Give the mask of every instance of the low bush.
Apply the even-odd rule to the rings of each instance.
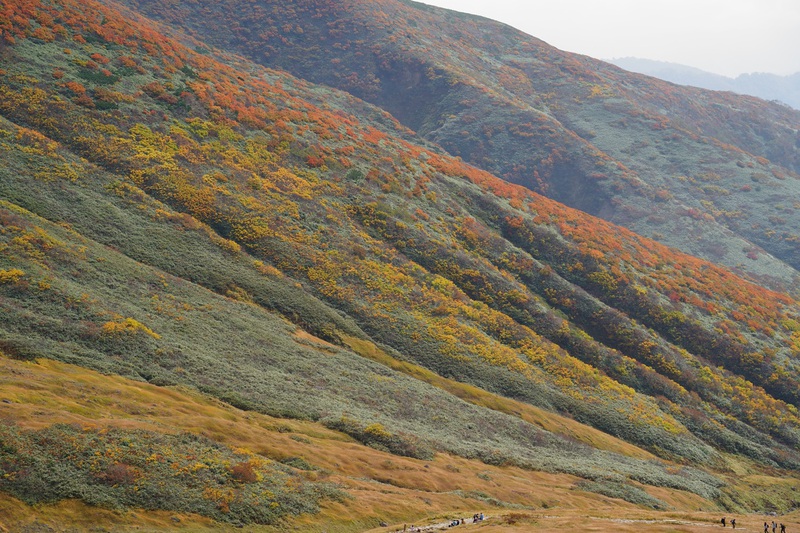
[[[286,466],[240,450],[235,451],[195,434],[169,435],[151,432],[114,429],[88,429],[73,425],[56,425],[37,431],[22,431],[13,426],[0,426],[0,490],[8,492],[30,504],[54,502],[70,498],[80,499],[88,504],[117,509],[134,507],[201,514],[222,522],[272,524],[285,516],[317,512],[322,498],[340,499],[345,496],[331,484],[308,482]]]
[[[366,425],[349,417],[343,416],[337,419],[327,419],[322,421],[326,427],[345,433],[363,444],[398,455],[426,460],[432,460],[436,452],[429,446],[416,436],[403,433],[390,433],[381,423],[373,423]]]
[[[665,510],[670,507],[664,502],[650,495],[643,490],[630,484],[606,480],[599,481],[581,481],[574,487],[578,490],[597,493],[608,497],[620,499],[639,505],[658,510]]]

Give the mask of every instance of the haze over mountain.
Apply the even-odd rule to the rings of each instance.
[[[765,100],[781,102],[800,110],[800,72],[786,77],[768,73],[756,73],[742,74],[734,78],[715,74],[691,67],[674,63],[631,57],[609,59],[609,62],[627,70],[644,74],[677,84],[697,87],[711,90],[728,91],[754,96]]]
[[[800,306],[795,298],[800,260],[797,226],[800,112],[752,98],[679,87],[558,50],[497,22],[404,1],[181,1],[11,0],[0,9],[0,453],[0,526],[12,530],[52,528],[319,530],[358,531],[490,511],[493,526],[522,531],[670,511],[701,528],[721,512],[794,511],[800,486]],[[658,514],[668,530],[675,514]]]

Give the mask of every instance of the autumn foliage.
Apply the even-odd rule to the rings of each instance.
[[[32,168],[43,160],[60,162],[30,174],[44,183],[80,183],[81,177],[97,168],[115,178],[103,191],[160,221],[203,233],[226,254],[251,260],[261,275],[309,293],[346,316],[363,335],[442,375],[561,412],[670,459],[701,465],[717,456],[717,449],[792,469],[800,462],[800,367],[800,307],[792,297],[745,280],[725,269],[543,197],[414,139],[413,133],[393,118],[344,94],[209,49],[197,40],[192,48],[169,38],[143,17],[127,17],[95,1],[13,1],[4,4],[0,17],[4,52],[14,59],[0,75],[0,112],[9,122],[0,139]],[[592,168],[581,168],[600,183],[612,176],[619,190],[649,193],[633,172],[567,134],[562,145],[547,145],[533,161],[517,162],[516,171],[537,180],[543,193],[571,170],[569,147],[593,153]],[[281,3],[287,23],[263,27],[264,54],[279,54],[278,45],[310,33],[345,38],[367,31],[344,21],[322,24],[329,10],[365,8],[372,3]],[[161,346],[159,324],[105,309],[86,313],[80,326],[84,342],[103,347],[121,343]],[[46,273],[50,263],[81,254],[49,238],[44,230],[21,223],[9,214],[1,222],[0,241],[4,255],[31,261]],[[434,453],[406,434],[346,420],[331,424],[367,443],[423,459]],[[48,281],[0,264],[0,289],[7,298],[40,295]],[[485,135],[536,140],[555,120],[540,112],[529,120]],[[599,99],[610,90],[577,59],[564,58],[561,68],[583,77],[581,98]],[[341,74],[353,92],[367,97],[380,89],[379,73],[364,69]],[[256,484],[263,468],[249,460],[218,467],[237,484]],[[137,469],[113,461],[96,474],[102,483],[124,485],[137,481]],[[500,81],[507,90],[532,92],[530,80],[520,69],[506,67]],[[242,305],[265,305],[244,287],[230,285],[216,291]],[[236,499],[209,486],[203,497],[224,512]],[[343,333],[328,325],[313,333],[343,347]],[[251,16],[266,22],[270,3],[254,2]],[[318,321],[299,312],[286,316],[301,328]],[[24,55],[28,46],[41,46],[43,58],[32,63]],[[163,4],[166,18],[181,17],[181,3]],[[449,83],[446,72],[425,72],[430,83]],[[755,435],[743,445],[735,430],[743,424]],[[384,13],[375,20],[389,32],[395,20]],[[422,24],[422,16],[397,4],[396,9]],[[165,302],[152,303],[158,316],[172,312]],[[100,306],[86,300],[63,303],[64,307]],[[207,4],[201,10],[211,21],[219,8]],[[673,126],[648,116],[658,132]],[[671,199],[661,191],[649,191],[661,203]],[[452,51],[464,63],[469,54]]]

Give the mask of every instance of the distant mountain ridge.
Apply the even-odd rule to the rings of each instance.
[[[786,76],[767,73],[754,73],[742,74],[734,78],[708,72],[701,69],[680,64],[632,57],[609,59],[607,61],[626,70],[643,74],[681,85],[687,85],[711,90],[730,91],[741,94],[755,96],[768,101],[778,101],[786,104],[796,109],[800,109],[800,72]]]

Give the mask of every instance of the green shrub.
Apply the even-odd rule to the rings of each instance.
[[[104,74],[103,72],[95,69],[85,68],[81,68],[77,74],[80,78],[98,85],[111,85],[116,83],[120,80],[119,76],[113,74],[109,75]]]
[[[426,460],[433,459],[435,451],[416,436],[403,433],[394,434],[385,429],[381,423],[373,423],[365,425],[358,421],[343,415],[340,419],[327,419],[322,421],[328,428],[340,431],[347,434],[363,444],[398,455]]]
[[[635,504],[658,510],[665,510],[670,507],[664,502],[650,495],[643,490],[630,484],[613,481],[603,480],[598,481],[582,481],[576,484],[575,488],[578,490],[597,493],[608,497],[621,499]]]

